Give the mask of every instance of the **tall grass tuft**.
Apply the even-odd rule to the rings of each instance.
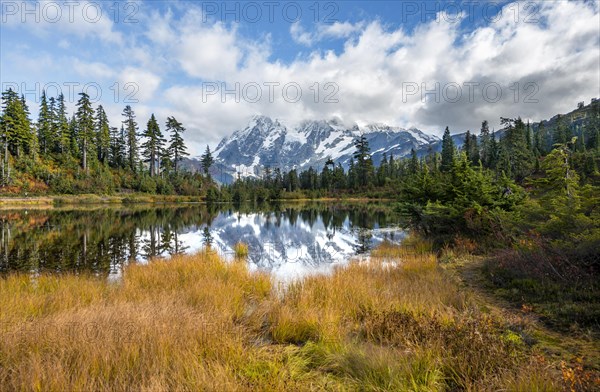
[[[234,251],[236,258],[245,258],[248,256],[249,250],[248,245],[242,242],[237,242],[234,246]]]

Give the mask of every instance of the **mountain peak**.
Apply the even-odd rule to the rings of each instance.
[[[384,153],[400,157],[408,155],[413,148],[424,153],[431,144],[440,141],[436,136],[426,134],[416,128],[406,129],[379,123],[374,123],[361,127],[356,124],[346,124],[342,119],[334,117],[327,120],[307,120],[294,127],[289,127],[265,115],[257,115],[252,117],[246,127],[221,141],[214,153],[216,161],[222,172],[240,173],[244,176],[256,177],[262,175],[263,167],[277,168],[288,170],[293,167],[303,170],[312,167],[320,171],[329,156],[346,168],[354,151],[354,141],[359,134],[365,135],[369,143],[374,161],[377,165]]]
[[[270,117],[263,115],[254,115],[247,124],[246,129],[250,129],[258,127],[260,128],[267,129],[273,126],[275,124],[273,123],[278,123],[278,121],[274,121]]]

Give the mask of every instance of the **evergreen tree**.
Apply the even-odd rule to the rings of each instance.
[[[152,114],[150,120],[148,121],[146,129],[143,134],[146,140],[142,146],[142,154],[146,159],[144,161],[149,163],[149,172],[151,177],[154,177],[160,173],[160,167],[157,171],[157,165],[163,154],[164,145],[166,141],[163,136],[154,114]]]
[[[354,189],[357,185],[357,171],[354,163],[354,159],[352,158],[351,157],[349,164],[346,187],[350,189]]]
[[[63,155],[69,153],[69,142],[70,144],[69,135],[69,124],[64,96],[62,93],[60,93],[57,100],[56,117],[57,126],[56,139],[55,152],[60,153],[64,160]]]
[[[533,150],[533,138],[531,126],[529,120],[528,121],[526,127],[526,137],[527,147],[529,150]]]
[[[308,170],[301,172],[299,176],[300,186],[302,189],[309,190],[313,190],[317,189],[318,184],[317,175],[315,169],[311,166]]]
[[[497,170],[506,172],[506,175],[518,181],[522,181],[526,176],[530,174],[533,170],[535,160],[531,150],[527,148],[527,142],[526,127],[523,121],[519,118],[515,119],[501,118],[501,122],[505,127],[505,133],[500,143],[499,156]]]
[[[364,187],[364,186],[368,185],[374,173],[374,169],[372,159],[370,155],[370,150],[368,142],[365,135],[361,135],[354,143],[356,150],[354,154],[353,153],[353,158],[356,159],[356,173],[357,185]]]
[[[470,138],[470,148],[468,157],[470,161],[473,165],[478,165],[480,162],[481,157],[480,156],[477,136],[473,133]]]
[[[553,145],[561,144],[565,144],[571,141],[572,135],[571,129],[567,125],[564,116],[559,115],[557,121],[556,126],[553,133],[552,141]]]
[[[127,159],[128,165],[131,171],[135,172],[137,170],[138,158],[138,125],[135,119],[135,115],[133,110],[130,105],[127,105],[122,113],[125,118],[123,122],[125,128],[126,134],[126,139]]]
[[[30,155],[35,159],[35,158],[39,152],[39,145],[36,130],[32,123],[29,109],[24,96],[22,93],[21,98],[21,104],[25,117],[25,122],[28,126],[26,133],[27,137],[26,142],[23,147],[24,152]]]
[[[395,178],[396,161],[394,159],[393,153],[392,155],[391,153],[388,162],[388,169],[387,167],[386,177],[388,177],[391,179]]]
[[[169,141],[168,154],[172,163],[173,168],[176,176],[178,172],[179,163],[184,157],[189,155],[183,139],[182,134],[185,130],[181,123],[177,121],[174,117],[169,117],[166,124],[167,130],[171,132],[171,137]]]
[[[492,131],[490,141],[489,153],[488,158],[488,166],[489,168],[496,169],[498,162],[499,149],[497,139],[496,141],[495,131]]]
[[[379,167],[378,167],[376,171],[377,181],[377,186],[381,186],[385,185],[387,174],[389,170],[388,166],[388,162],[387,155],[384,151],[383,155],[382,160]]]
[[[80,154],[80,149],[78,144],[79,136],[79,129],[77,121],[74,114],[69,121],[68,141],[69,139],[69,149],[71,152],[72,156],[78,159]]]
[[[444,172],[448,172],[452,169],[454,160],[454,153],[455,155],[454,147],[454,143],[450,134],[449,128],[447,126],[443,135],[442,144],[442,155],[441,170]]]
[[[578,174],[572,166],[571,161],[571,151],[567,144],[560,144],[547,155],[542,164],[542,169],[546,176],[535,182],[540,192],[541,201],[547,208],[548,218],[543,222],[541,232],[554,238],[569,237],[568,245],[570,249],[584,237],[587,230],[592,224],[592,219],[584,215],[581,210],[582,202]]]
[[[330,190],[331,190],[333,181],[332,175],[332,171],[327,164],[323,166],[320,177],[320,183],[319,185],[321,189]]]
[[[343,168],[339,162],[338,165],[333,169],[333,173],[332,175],[333,179],[333,183],[332,184],[334,188],[334,189],[338,190],[340,189],[344,189],[346,184],[346,176]]]
[[[415,175],[418,174],[419,170],[419,162],[416,151],[412,148],[411,147],[410,158],[409,167],[409,171],[411,175]]]
[[[21,98],[21,106],[23,111],[24,117],[24,123],[26,126],[25,134],[26,136],[26,141],[23,146],[24,152],[29,154],[34,155],[38,152],[38,147],[37,136],[33,128],[29,109],[24,96],[22,93]]]
[[[6,90],[8,91],[2,93],[2,106],[3,112],[1,124],[1,129],[3,140],[6,145],[6,150],[14,156],[18,158],[23,151],[27,151],[32,141],[31,124],[28,115],[26,105],[24,105],[24,99],[19,99],[18,95],[11,89]]]
[[[51,147],[53,142],[52,133],[52,117],[46,96],[46,92],[45,89],[42,93],[40,108],[40,113],[38,117],[38,122],[37,126],[38,132],[38,140],[40,147],[42,155],[46,156]]]
[[[54,97],[50,97],[48,101],[49,110],[50,114],[51,130],[51,135],[52,143],[49,147],[49,152],[54,154],[55,153],[59,153],[58,148],[60,130],[58,118],[58,112],[57,101]]]
[[[541,124],[540,122],[538,129],[533,134],[533,152],[536,157],[538,157],[543,154],[544,150],[543,144],[544,144],[543,140],[544,126],[543,121]]]
[[[109,163],[111,167],[116,168],[123,168],[124,164],[124,158],[125,154],[124,145],[125,147],[124,138],[124,129],[122,125],[120,130],[116,127],[110,127],[110,142]]]
[[[300,186],[297,171],[296,169],[292,169],[288,174],[286,184],[289,192],[293,192],[299,189]]]
[[[480,156],[483,166],[488,168],[492,166],[490,166],[491,138],[488,121],[487,120],[482,123],[479,139],[480,141]]]
[[[207,145],[205,152],[201,157],[201,165],[204,173],[210,180],[210,175],[209,171],[214,162],[209,146]],[[267,177],[267,181],[269,181],[270,177],[269,173],[267,171],[266,175]]]
[[[95,127],[94,120],[94,112],[89,97],[86,93],[80,93],[80,98],[77,104],[77,110],[76,114],[78,134],[82,159],[82,167],[84,171],[89,172],[89,163],[88,161],[94,153],[94,146],[95,136],[94,131]]]
[[[47,99],[45,91],[42,91],[39,115],[38,120],[37,126],[38,132],[38,140],[42,155],[46,157],[52,148],[54,141],[52,133],[52,114],[48,105]]]
[[[96,121],[95,125],[96,129],[96,137],[97,155],[98,161],[107,166],[109,162],[110,150],[110,128],[107,116],[102,105],[99,105],[96,111]]]
[[[471,142],[472,142],[470,130],[468,130],[465,135],[465,138],[463,143],[462,150],[466,155],[468,159],[471,155],[473,147],[472,148]]]

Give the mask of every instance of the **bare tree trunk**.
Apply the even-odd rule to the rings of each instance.
[[[83,168],[87,175],[88,172],[87,161],[87,138],[84,138],[83,145]]]
[[[8,143],[9,142],[5,141],[4,150],[4,159],[3,170],[5,166],[6,168],[6,176],[5,183],[8,184],[10,180],[10,169],[9,160],[8,147]]]
[[[1,179],[3,185],[5,181],[5,164],[4,157],[2,156],[0,156],[0,161],[2,162],[1,175],[2,176]]]

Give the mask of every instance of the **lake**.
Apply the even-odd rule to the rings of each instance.
[[[45,273],[90,273],[113,280],[120,278],[124,266],[130,263],[147,263],[153,258],[182,253],[193,253],[208,247],[229,261],[234,259],[233,247],[238,242],[247,243],[249,250],[247,261],[250,270],[268,271],[278,279],[285,280],[316,273],[327,273],[336,265],[346,263],[354,256],[366,254],[375,246],[383,241],[400,242],[406,234],[402,228],[403,218],[386,205],[378,203],[344,204],[336,203],[310,203],[235,208],[230,205],[207,206],[199,204],[185,205],[149,205],[88,207],[78,208],[1,210],[0,215],[0,275],[18,271],[34,274]]]

